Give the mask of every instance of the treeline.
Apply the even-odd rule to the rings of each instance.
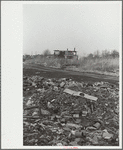
[[[117,50],[107,51],[109,50],[104,50],[101,52],[97,50],[98,51],[96,51],[93,53],[88,54],[87,56],[81,57],[79,58],[81,59],[85,59],[83,60],[88,59],[103,58],[119,58],[119,52]],[[44,58],[42,57],[51,55],[51,52],[47,49],[48,50],[44,50],[42,54],[32,55],[27,54],[23,55],[23,61],[34,58],[37,58],[39,55],[41,59],[41,57]]]
[[[119,68],[119,52],[115,50],[110,51],[106,50],[101,51],[103,52],[95,51],[92,55],[92,53],[84,57],[81,57],[79,60],[79,66],[80,64],[79,69],[81,71],[88,71],[95,72],[108,73],[106,72],[111,73],[113,73],[118,74]]]
[[[101,58],[118,58],[119,56],[119,52],[117,50],[107,51],[109,50],[104,50],[101,52],[99,52],[98,50],[96,51],[92,54],[92,53],[89,54],[85,57],[83,58],[90,58],[88,59],[92,58],[90,59]]]
[[[23,56],[23,61],[33,58],[37,58],[38,56],[42,57],[51,55],[51,53],[49,49],[45,49],[47,50],[44,50],[42,54],[37,54],[33,55],[25,54]]]
[[[34,58],[37,58],[37,56],[43,57],[45,55],[40,54],[34,55],[25,54],[24,56],[23,54],[23,61]]]

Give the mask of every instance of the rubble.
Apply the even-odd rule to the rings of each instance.
[[[98,122],[94,124],[93,127],[96,127],[94,128],[99,129],[101,124]]]
[[[113,137],[113,134],[107,133],[109,132],[105,129],[104,131],[103,129],[103,138],[105,139],[109,139]]]
[[[85,82],[77,82],[72,80],[68,78],[54,79],[49,79],[39,76],[37,71],[36,76],[24,76],[23,79],[23,137],[24,145],[27,146],[35,145],[36,146],[88,146],[92,145],[97,146],[119,146],[119,87],[111,84],[107,82],[97,82],[93,83]]]

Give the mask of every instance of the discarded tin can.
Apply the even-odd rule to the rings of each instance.
[[[96,130],[96,128],[91,126],[89,127],[87,127],[86,130],[90,130],[91,131]]]
[[[79,114],[73,114],[74,119],[75,118],[79,118]]]
[[[41,114],[44,115],[50,115],[50,112],[46,110],[42,109],[41,110]]]
[[[53,108],[53,106],[49,101],[47,104],[48,109],[49,108]]]
[[[57,146],[63,146],[62,143],[57,143]]]
[[[80,137],[85,136],[85,131],[83,130],[81,131],[76,131],[75,134],[76,137]]]
[[[59,119],[62,117],[57,115],[56,114],[56,118]]]
[[[53,90],[56,91],[58,91],[58,87],[56,86],[54,86]]]
[[[62,123],[65,123],[66,122],[65,118],[63,118],[59,121]]]
[[[33,103],[33,101],[29,100],[28,100],[26,104],[26,106],[32,105]]]
[[[37,116],[38,114],[38,112],[33,112],[32,116]]]
[[[75,132],[77,132],[73,130],[72,129],[71,134],[75,135]]]
[[[108,106],[107,102],[106,104],[105,102],[105,106]]]
[[[71,131],[71,129],[67,127],[63,127],[63,130],[67,131]]]
[[[66,127],[73,128],[80,128],[82,126],[75,124],[71,123],[68,123],[67,122]]]
[[[50,101],[53,102],[57,99],[53,99],[53,100]]]
[[[113,136],[113,134],[107,133],[109,132],[105,129],[104,131],[103,129],[103,138],[109,140],[107,139],[111,139]]]
[[[74,110],[70,112],[73,114],[78,114],[82,111],[80,110],[78,110],[74,109]]]
[[[87,113],[89,112],[85,111],[82,111],[82,116],[87,116]]]
[[[61,88],[65,86],[65,82],[61,82],[60,85]]]
[[[32,82],[32,86],[36,86],[36,84]]]
[[[84,130],[78,131],[79,130],[75,131],[70,132],[77,137],[81,137],[86,135],[86,132]]]
[[[96,127],[98,130],[100,127],[102,125],[98,122],[94,124],[93,127]]]

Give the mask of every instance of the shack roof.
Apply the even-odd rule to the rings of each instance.
[[[53,50],[55,51],[59,51],[66,52],[66,51],[71,52],[78,52],[75,50]]]

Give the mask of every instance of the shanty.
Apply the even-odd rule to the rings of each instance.
[[[76,51],[74,47],[74,50],[67,50],[69,49],[65,50],[54,50],[54,56],[57,57],[69,59],[78,59],[77,51]]]

